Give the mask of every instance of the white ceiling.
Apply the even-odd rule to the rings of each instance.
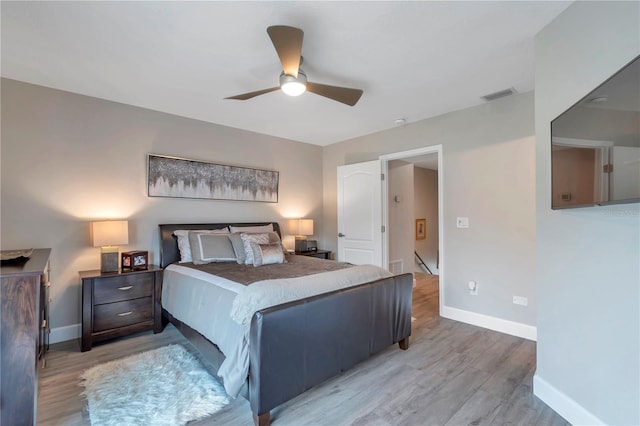
[[[511,87],[522,93],[534,89],[533,36],[571,3],[566,1],[440,2],[332,2],[314,1],[286,2],[1,2],[2,70],[3,77],[271,135],[319,145],[325,145],[394,127],[394,120],[401,117],[412,122],[485,102],[479,97]],[[278,24],[294,26],[304,29],[304,69],[310,81],[363,89],[364,94],[357,106],[351,107],[308,93],[293,99],[278,91],[246,101],[224,100],[226,96],[277,86],[281,67],[265,28]]]

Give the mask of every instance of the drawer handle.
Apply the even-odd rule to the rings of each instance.
[[[133,311],[129,311],[127,312],[119,313],[116,315],[122,317],[127,316],[133,313]]]
[[[118,287],[118,290],[125,291],[129,290],[134,287],[132,286],[126,286],[122,287]]]

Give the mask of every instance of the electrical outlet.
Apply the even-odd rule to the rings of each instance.
[[[469,218],[467,217],[457,217],[456,224],[457,228],[468,228],[469,226]]]
[[[513,296],[513,304],[525,306],[528,306],[528,298],[520,296]]]
[[[478,285],[476,281],[471,280],[468,283],[469,294],[474,296],[478,295]]]

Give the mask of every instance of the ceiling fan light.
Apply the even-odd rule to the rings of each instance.
[[[290,96],[298,96],[305,92],[307,87],[303,84],[298,82],[289,82],[282,85],[281,88],[284,93]]]
[[[290,96],[298,96],[306,91],[306,81],[307,83],[306,75],[299,71],[297,78],[293,76],[285,74],[282,74],[280,78],[280,87],[284,93]]]

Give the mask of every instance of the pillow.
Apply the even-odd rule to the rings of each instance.
[[[227,262],[236,261],[236,257],[231,242],[226,234],[217,234],[195,231],[189,231],[189,239],[192,255],[192,262],[197,265],[216,262]]]
[[[237,264],[246,264],[246,252],[244,243],[241,237],[241,233],[231,233],[227,235],[232,244],[237,260]],[[279,235],[275,232],[265,232],[269,237],[269,243],[281,242]],[[249,232],[244,234],[250,234]]]
[[[250,242],[254,260],[253,261],[253,266],[256,267],[271,264],[281,264],[286,262],[285,259],[281,243],[258,244],[254,242]]]
[[[269,244],[269,233],[256,233],[252,234],[248,233],[241,233],[240,236],[243,242],[245,254],[246,258],[244,263],[247,265],[253,265],[254,261],[253,251],[251,247],[251,242],[259,244]]]
[[[189,230],[177,230],[172,233],[177,237],[179,253],[180,251],[180,259],[179,263],[192,262],[192,255],[189,241],[188,236]],[[217,234],[228,234],[229,232],[228,228],[226,227],[221,229],[211,230],[198,230],[198,232]]]
[[[229,226],[231,234],[236,232],[241,233],[257,233],[274,232],[273,224],[267,224],[269,225],[257,226]]]
[[[232,245],[236,258],[238,264],[245,264],[246,256],[244,248],[244,244],[240,235],[240,233],[231,233],[227,235]]]
[[[282,250],[283,254],[286,254],[286,250],[284,246],[283,247],[282,242],[277,232],[273,231],[275,232],[269,232],[269,243],[279,243],[280,245],[280,249]]]

